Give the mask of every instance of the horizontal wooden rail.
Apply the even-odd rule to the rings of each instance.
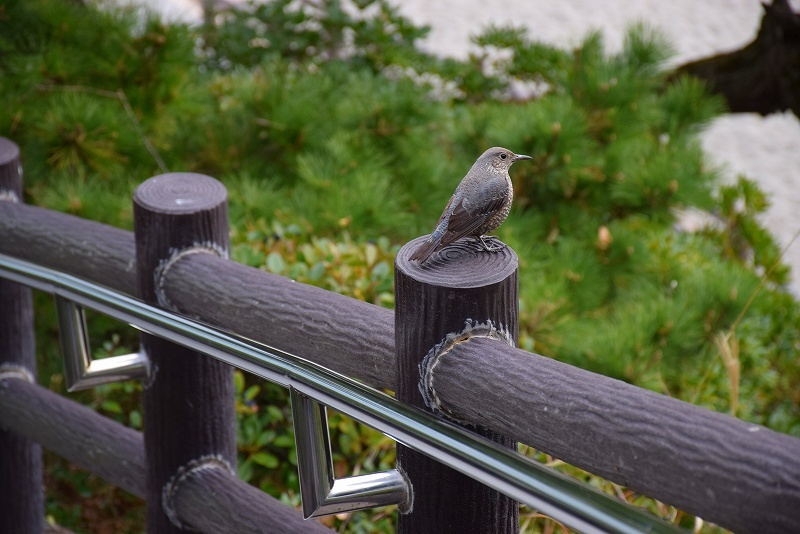
[[[35,440],[43,446],[79,466],[100,476],[109,482],[141,498],[145,497],[145,460],[142,434],[104,417],[92,410],[48,390],[19,378],[0,379],[0,427]],[[235,532],[250,533],[279,531],[289,533],[330,533],[331,531],[316,521],[304,521],[302,514],[221,469],[201,469],[193,472],[177,485],[173,501],[175,513],[181,522],[203,532]]]
[[[437,360],[430,393],[442,411],[454,418],[487,427],[547,452],[562,460],[737,532],[800,532],[800,440],[744,421],[506,345],[501,341],[477,337],[458,344]]]
[[[293,282],[284,277],[258,270],[208,254],[190,254],[176,261],[164,277],[163,286],[166,297],[180,310],[215,325],[309,360],[345,375],[357,378],[374,387],[394,389],[395,372],[393,311],[305,284]]]
[[[486,426],[582,468],[727,527],[744,531],[800,531],[800,488],[800,440],[637,387],[490,341],[475,340],[457,345],[436,370],[435,393],[442,407],[463,422]],[[164,281],[165,295],[182,312],[244,336],[300,356],[378,388],[392,388],[395,382],[394,323],[391,311],[205,254],[188,254],[174,263]],[[132,233],[66,215],[19,204],[0,203],[0,251],[130,293],[133,289],[133,238]]]
[[[374,387],[393,389],[395,384],[394,331],[393,311],[229,261],[207,254],[189,254],[175,262],[164,279],[164,290],[167,297],[181,312],[284,351],[298,355],[345,375],[357,378]],[[23,204],[0,203],[0,252],[83,278],[132,295],[136,295],[134,233],[99,223]]]
[[[40,265],[56,269],[131,295],[136,294],[134,233],[111,226],[69,215],[29,205],[6,202],[0,202],[0,247],[3,253],[34,262]]]
[[[240,534],[255,534],[280,532],[290,534],[332,534],[333,531],[312,519],[304,521],[300,512],[273,499],[258,489],[243,482],[221,469],[204,469],[196,472],[182,481],[173,503],[176,514],[182,521],[195,529],[210,533],[233,532]],[[264,505],[269,500],[269,506]]]
[[[17,434],[28,437],[53,452],[80,467],[96,474],[112,484],[142,498],[145,493],[144,448],[141,434],[102,416],[86,407],[39,386],[17,378],[0,379],[0,426]]]

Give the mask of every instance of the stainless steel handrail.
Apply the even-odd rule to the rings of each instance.
[[[409,488],[406,480],[397,469],[359,475],[336,479],[334,473],[325,406],[290,388],[290,395],[298,463],[298,472],[303,512],[306,518],[317,517],[353,510],[405,503],[409,497]]]
[[[108,357],[98,360],[92,360],[87,327],[83,308],[72,302],[56,294],[55,299],[67,391],[71,392],[91,388],[103,384],[138,378],[147,377],[149,370],[149,360],[143,352]]]
[[[385,394],[301,358],[144,303],[134,298],[72,276],[5,255],[0,254],[0,276],[61,297],[127,323],[145,332],[195,350],[300,393],[380,431],[402,444],[429,456],[583,533],[602,532],[676,532],[675,527],[657,518],[610,497],[531,460],[425,412],[402,404]]]

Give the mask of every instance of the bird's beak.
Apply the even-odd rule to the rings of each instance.
[[[526,155],[517,155],[519,154],[515,155],[515,160],[513,161],[524,160],[530,160],[534,159],[530,156]]]

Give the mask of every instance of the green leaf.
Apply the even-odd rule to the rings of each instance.
[[[284,413],[280,407],[273,405],[269,405],[266,407],[266,411],[269,415],[272,421],[281,421],[285,419]]]
[[[237,370],[234,373],[234,383],[236,392],[240,395],[243,390],[244,390],[245,382],[244,374],[241,371]]]
[[[245,390],[243,397],[246,401],[252,401],[259,393],[261,388],[257,385],[252,385]]]
[[[323,262],[318,262],[313,265],[308,274],[308,277],[311,282],[316,282],[320,280],[325,273],[326,267]]]
[[[132,428],[136,428],[138,429],[142,428],[142,417],[141,413],[137,410],[132,410],[129,414],[129,424]]]
[[[374,244],[368,243],[365,246],[366,266],[370,267],[374,264],[377,258],[378,252],[377,248]]]
[[[112,400],[106,400],[101,403],[101,408],[105,411],[118,414],[123,412],[121,405],[117,402]]]
[[[271,252],[267,257],[266,265],[269,271],[277,274],[281,274],[285,271],[286,266],[285,262],[283,258],[280,254],[276,252]]]
[[[275,456],[271,454],[264,452],[259,452],[250,456],[253,462],[269,469],[273,469],[279,466],[279,459]]]
[[[253,462],[250,457],[243,462],[239,464],[238,469],[238,477],[245,482],[249,482],[252,477],[253,473]]]
[[[260,447],[270,444],[275,440],[276,432],[272,430],[268,430],[261,433],[257,438],[254,444]]]
[[[286,448],[294,447],[294,439],[292,435],[283,434],[276,437],[272,444],[277,447]]]

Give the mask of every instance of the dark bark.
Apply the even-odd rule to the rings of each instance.
[[[258,489],[248,485],[220,469],[209,469],[196,472],[180,483],[175,500],[175,507],[180,517],[185,518],[186,523],[199,530],[207,532],[233,532],[240,534],[272,533],[299,534],[331,533],[332,531],[314,520],[304,520],[301,513],[271,498]],[[265,500],[271,501],[269,509],[264,510]]]
[[[524,352],[501,348],[487,348],[476,362],[464,361],[469,370],[451,370],[454,359],[443,358],[437,380],[442,408],[475,425],[486,426],[598,474],[724,525],[740,525],[742,513],[771,524],[760,511],[766,511],[782,522],[784,513],[761,502],[757,508],[742,504],[746,498],[735,492],[761,480],[777,506],[784,502],[796,503],[797,485],[780,477],[800,478],[798,440],[673,399],[658,396],[658,403],[652,399],[654,393]],[[176,262],[166,277],[165,294],[182,312],[302,356],[377,387],[394,388],[394,331],[389,311],[204,254],[192,254]],[[62,270],[125,291],[133,257],[131,233],[74,217],[24,205],[0,201],[0,252]],[[581,399],[591,398],[596,406],[614,405],[618,390],[625,391],[625,417],[603,418],[607,412],[585,412],[595,419],[594,435],[580,434],[570,422]],[[716,442],[695,438],[696,429],[707,427],[724,436],[747,429],[747,446],[758,452],[743,460],[735,455],[721,455]],[[630,421],[650,420],[652,413],[659,413],[658,432],[676,440],[665,443],[660,456],[638,456],[660,442],[656,438],[640,440]],[[693,470],[685,456],[698,465],[715,465],[715,471],[729,473],[730,479],[713,478],[704,468]],[[605,441],[618,434],[623,444],[597,447],[595,435]],[[649,457],[649,464],[663,469],[658,476],[635,459]],[[473,346],[488,343],[478,339],[454,348],[454,354]],[[538,392],[559,393],[547,405]],[[771,452],[776,442],[787,452],[783,455]],[[58,253],[51,253],[42,241],[50,243]],[[505,406],[497,402],[495,394],[507,400]],[[561,380],[561,373],[580,378]],[[293,319],[281,321],[284,310]],[[652,412],[660,404],[667,412]],[[450,393],[445,388],[446,381],[452,381]],[[759,488],[744,492],[753,497]],[[62,252],[68,254],[66,261],[58,258]],[[469,395],[456,395],[460,391],[471,391]],[[739,503],[729,509],[722,505]]]
[[[112,484],[140,497],[145,497],[145,463],[142,437],[140,433],[117,423],[88,408],[46,389],[19,379],[9,379],[0,382],[0,424],[41,444],[51,451],[80,467],[96,474]],[[38,518],[40,523],[44,512]]]
[[[0,512],[0,533],[36,533],[42,531],[44,512],[44,497],[42,477],[42,459],[40,446],[29,439],[0,426]],[[0,278],[0,372],[18,372],[35,381],[36,368],[35,337],[31,289]],[[22,177],[20,173],[20,155],[18,145],[0,136],[0,204],[20,203],[23,198]]]
[[[394,339],[392,311],[315,287],[293,282],[283,277],[203,254],[195,254],[179,260],[165,278],[165,293],[179,310],[273,347],[302,357],[340,373],[360,379],[375,387],[394,389]]]
[[[223,363],[188,349],[149,335],[142,335],[142,346],[150,360],[151,374],[145,386],[143,398],[145,448],[147,456],[148,533],[182,532],[178,518],[170,518],[162,498],[174,477],[191,463],[208,458],[236,469],[236,445],[233,380],[233,369]],[[187,173],[171,173],[151,178],[138,187],[134,196],[134,212],[139,296],[146,302],[169,307],[159,287],[163,275],[169,268],[169,262],[178,252],[197,247],[215,253],[228,254],[227,194],[221,183],[207,176]]]
[[[392,389],[395,383],[393,311],[317,288],[207,254],[193,254],[178,260],[165,278],[164,289],[168,298],[181,312],[279,349],[301,356],[345,375],[359,378],[374,387]],[[117,228],[36,207],[0,203],[0,236],[0,252],[68,273],[129,294],[136,294],[133,234]]]
[[[397,370],[396,399],[430,411],[420,390],[424,367],[433,363],[423,359],[450,335],[471,328],[476,334],[482,324],[503,331],[515,344],[518,336],[518,261],[515,253],[508,248],[495,252],[484,251],[479,244],[464,240],[451,245],[423,265],[408,259],[425,238],[419,238],[403,246],[396,257],[396,307],[395,311]],[[400,512],[398,530],[402,533],[516,533],[518,529],[518,505],[512,499],[468,477],[398,443],[397,448],[398,467],[409,479],[411,491],[410,508]],[[481,435],[515,451],[516,442],[484,427],[471,428]],[[472,392],[462,390],[462,394],[470,396]]]
[[[136,295],[135,258],[134,236],[132,232],[85,219],[33,206],[0,202],[0,252],[91,281],[131,295]]]
[[[737,532],[800,532],[800,440],[777,432],[541,356],[510,347],[493,339],[475,339],[460,344],[439,361],[433,386],[443,409],[456,417],[492,428],[578,467]]]
[[[96,474],[112,484],[142,498],[146,495],[144,441],[141,433],[121,425],[77,403],[48,390],[19,379],[0,380],[0,425],[36,441],[72,463]],[[220,469],[209,469],[196,472],[181,482],[175,496],[175,507],[181,521],[203,532],[271,533],[276,532],[298,533],[302,532],[321,533],[330,531],[314,521],[304,521],[301,513],[293,509]]]

